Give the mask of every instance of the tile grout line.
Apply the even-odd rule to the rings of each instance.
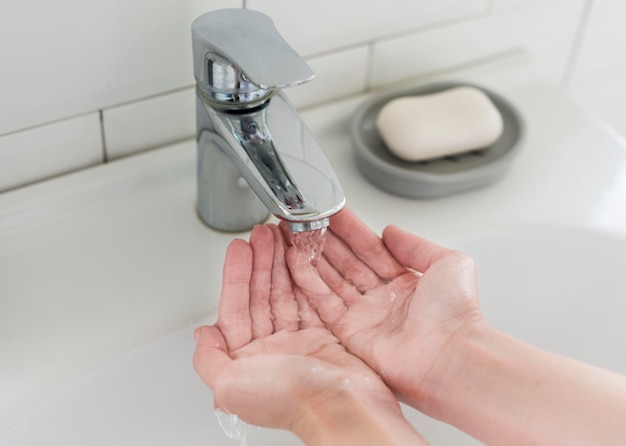
[[[593,0],[585,0],[580,16],[579,22],[574,36],[561,79],[561,87],[567,88],[570,87],[577,62],[580,55],[583,42],[589,23],[593,4]]]
[[[122,102],[96,110],[84,112],[62,117],[55,119],[19,128],[0,134],[0,138],[6,136],[32,130],[49,125],[60,123],[89,115],[93,113],[103,114],[105,111],[117,108],[135,104],[173,94],[184,92],[195,88],[195,85],[185,85],[185,86],[164,91],[135,99]]]
[[[102,109],[98,111],[99,115],[100,131],[102,151],[102,162],[107,164],[108,160],[108,156],[107,152],[106,139],[104,125],[104,114]]]
[[[316,58],[328,56],[333,54],[356,49],[362,47],[411,36],[427,32],[439,28],[444,28],[458,24],[463,22],[476,20],[489,15],[489,11],[485,10],[465,14],[460,16],[441,20],[431,23],[418,26],[414,28],[389,33],[373,39],[361,40],[335,47],[331,49],[302,54],[302,58]]]

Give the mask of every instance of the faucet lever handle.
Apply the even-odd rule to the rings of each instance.
[[[249,81],[260,88],[269,89],[283,88],[298,85],[313,79],[314,73],[299,55],[292,49],[278,32],[270,18],[263,14],[252,10],[234,9],[225,9],[210,12],[199,17],[192,23],[192,32],[194,51],[194,68],[196,79],[201,80],[206,79],[206,55],[211,52],[216,52],[241,70]]]

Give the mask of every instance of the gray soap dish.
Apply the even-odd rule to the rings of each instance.
[[[350,125],[350,130],[355,149],[356,163],[362,174],[375,185],[393,194],[413,198],[434,198],[461,192],[490,184],[505,174],[519,149],[523,133],[522,119],[514,106],[500,96],[485,88],[461,82],[442,82],[423,86],[389,92],[373,99],[359,107]],[[470,86],[482,90],[492,101],[503,117],[503,133],[491,146],[466,153],[421,162],[407,162],[396,157],[387,149],[378,132],[375,123],[380,109],[389,101],[398,97],[434,93],[460,86]]]

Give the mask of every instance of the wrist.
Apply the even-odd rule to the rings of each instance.
[[[403,400],[426,415],[440,419],[440,411],[444,410],[450,396],[450,392],[458,383],[468,362],[475,360],[473,345],[481,344],[481,340],[488,339],[493,336],[497,336],[497,330],[490,326],[482,316],[465,323],[452,332],[442,344],[428,371],[419,382],[412,382],[413,386],[403,395]]]
[[[398,403],[388,389],[370,394],[352,386],[349,380],[345,380],[341,385],[331,391],[326,390],[304,402],[298,413],[291,430],[309,446],[336,445],[389,445],[426,444],[403,416]]]
[[[425,414],[454,426],[487,444],[523,445],[528,444],[624,444],[623,418],[626,413],[626,384],[622,376],[552,353],[538,349],[497,330],[484,323],[464,333],[459,333],[459,339],[452,342],[437,365],[432,389],[424,409]]]

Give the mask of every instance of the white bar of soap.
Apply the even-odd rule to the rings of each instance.
[[[502,133],[503,127],[502,117],[490,98],[482,91],[474,87],[462,86],[427,95],[401,97],[390,101],[380,110],[376,123],[377,129],[390,152],[404,160],[413,162],[438,158],[484,148],[494,143]]]

